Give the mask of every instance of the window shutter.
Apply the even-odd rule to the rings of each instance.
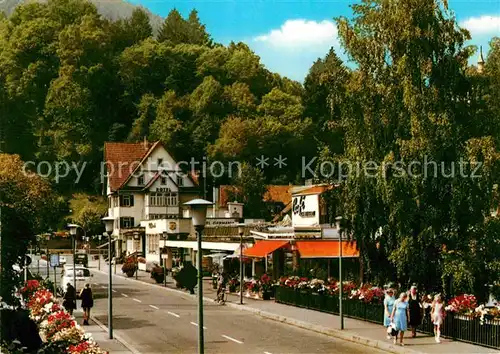
[[[119,199],[120,207],[121,207],[125,206],[123,204],[123,195],[119,195]]]
[[[134,196],[132,193],[130,196],[130,205],[131,207],[134,206]]]
[[[130,218],[131,226],[131,227],[135,227],[135,221],[133,217]]]

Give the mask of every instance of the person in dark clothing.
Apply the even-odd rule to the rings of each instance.
[[[181,280],[182,287],[183,287],[190,291],[190,294],[194,294],[194,289],[197,283],[197,276],[198,272],[196,268],[193,266],[191,262],[186,262],[184,266],[179,273],[179,277]]]
[[[90,312],[93,305],[94,304],[92,291],[90,287],[90,284],[85,284],[85,287],[81,290],[80,294],[80,298],[82,302],[81,305],[84,312],[84,316],[83,325],[89,325]]]
[[[66,291],[64,295],[63,306],[70,315],[72,315],[74,310],[76,309],[76,289],[70,284],[72,283],[67,283],[67,287]]]
[[[412,332],[412,338],[416,338],[416,330],[419,325],[421,325],[422,319],[422,309],[421,300],[419,295],[417,291],[417,287],[412,285],[408,299],[409,311],[409,324],[411,328]]]

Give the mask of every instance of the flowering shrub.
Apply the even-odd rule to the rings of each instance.
[[[451,312],[463,315],[473,315],[475,310],[477,306],[476,297],[473,295],[464,294],[453,298],[449,301],[448,306],[445,307],[445,310]]]
[[[365,284],[360,288],[351,290],[351,294],[349,296],[350,299],[356,299],[364,301],[366,303],[382,303],[384,299],[385,295],[383,288],[373,286],[369,284]]]
[[[496,306],[491,308],[487,308],[483,305],[482,305],[478,307],[474,311],[476,315],[480,316],[480,323],[485,325],[485,321],[496,319],[500,320],[500,306]]]
[[[24,304],[29,311],[30,317],[38,325],[41,337],[46,343],[47,348],[52,348],[50,352],[64,353],[105,354],[106,352],[101,350],[97,344],[93,342],[90,336],[86,336],[83,330],[76,322],[73,317],[63,310],[57,301],[52,292],[44,288],[42,284],[37,281],[28,281],[24,287],[19,292]]]
[[[262,291],[267,292],[271,291],[272,287],[273,286],[271,277],[268,276],[270,275],[264,274],[263,274],[260,279],[260,283],[261,285]]]
[[[127,258],[125,262],[122,266],[122,272],[124,273],[135,272],[137,269],[137,264],[134,258],[130,257],[131,258]]]

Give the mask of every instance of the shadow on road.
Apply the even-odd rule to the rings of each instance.
[[[155,325],[148,321],[142,320],[138,320],[130,317],[117,315],[113,315],[113,329],[121,330],[132,329],[140,329],[146,327],[152,327]],[[95,316],[100,322],[107,326],[107,316]]]

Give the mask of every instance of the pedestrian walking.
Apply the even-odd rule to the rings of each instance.
[[[389,329],[391,326],[391,315],[393,310],[394,304],[396,300],[394,296],[394,290],[390,288],[389,288],[386,293],[384,301],[384,325],[387,330],[387,334],[388,332],[389,334]],[[388,334],[387,338],[388,340],[392,337]]]
[[[80,298],[82,302],[81,304],[84,314],[83,326],[84,325],[89,325],[90,314],[91,308],[92,308],[94,303],[92,291],[90,287],[90,284],[87,283],[80,293]]]
[[[432,306],[431,313],[431,318],[433,322],[434,327],[435,341],[440,344],[440,339],[441,329],[443,322],[445,314],[443,303],[441,296],[439,294],[435,296]]]
[[[423,309],[420,297],[417,290],[417,288],[414,284],[410,289],[408,302],[409,310],[409,324],[411,328],[412,332],[412,338],[416,338],[416,331],[417,327],[421,325],[422,319],[422,313]]]
[[[76,289],[70,284],[72,283],[67,283],[67,286],[66,291],[63,298],[63,306],[70,315],[72,315],[74,310],[76,309]]]
[[[391,317],[392,323],[393,321],[400,337],[400,345],[404,347],[404,333],[407,329],[409,314],[408,301],[407,303],[408,295],[404,292],[399,295],[399,299],[395,301]],[[394,344],[397,344],[397,334],[394,338]]]

